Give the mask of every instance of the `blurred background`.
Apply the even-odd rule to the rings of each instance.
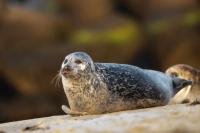
[[[55,88],[55,83],[51,83],[53,77],[57,74],[65,55],[75,51],[84,51],[91,55],[94,61],[103,62],[127,63],[150,69],[164,71],[172,65],[182,63],[188,64],[196,68],[200,68],[200,0],[153,0],[149,1],[143,0],[0,0],[0,123],[18,120],[63,114],[60,108],[62,104],[68,104],[61,85]]]

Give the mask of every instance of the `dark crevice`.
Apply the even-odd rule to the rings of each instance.
[[[117,12],[126,16],[129,16],[130,18],[139,19],[140,21],[141,18],[139,14],[133,11],[134,10],[130,8],[132,7],[128,7],[123,0],[114,0],[112,1],[114,6],[115,11],[117,11]]]

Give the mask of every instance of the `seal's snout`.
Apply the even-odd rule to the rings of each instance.
[[[61,73],[64,75],[65,75],[72,71],[72,70],[71,66],[67,65],[66,65],[61,69]]]

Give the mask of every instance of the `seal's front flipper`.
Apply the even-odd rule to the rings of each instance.
[[[62,105],[61,108],[66,114],[69,114],[70,110],[71,111],[66,105]]]
[[[66,114],[74,116],[87,115],[87,114],[88,113],[84,112],[73,111],[66,106],[67,105],[62,105],[61,109],[62,107],[62,109]]]
[[[173,79],[172,78],[173,82],[173,85],[174,95],[179,91],[185,87],[191,85],[192,85],[192,81],[187,80],[178,78],[176,77],[172,77]]]

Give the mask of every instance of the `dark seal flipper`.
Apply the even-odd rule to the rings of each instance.
[[[174,95],[179,91],[185,87],[189,85],[192,85],[192,81],[187,80],[178,78],[176,77],[172,77],[173,79],[172,78],[173,82]]]

